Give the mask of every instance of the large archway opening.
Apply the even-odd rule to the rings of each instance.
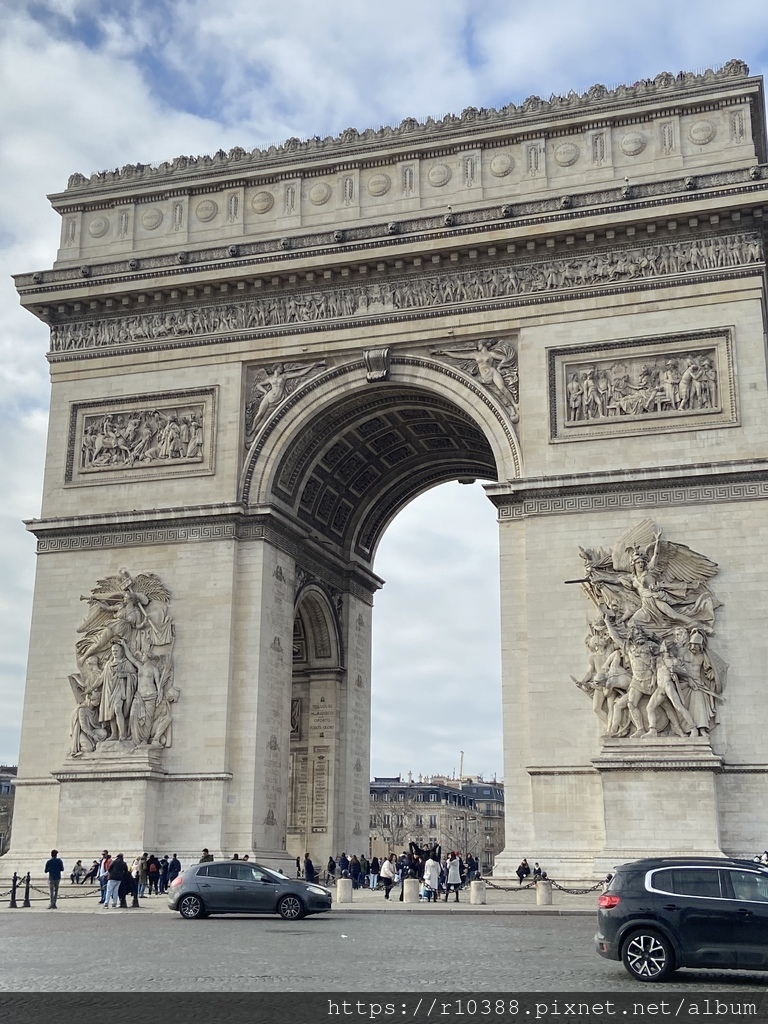
[[[377,550],[375,572],[387,581],[374,603],[371,702],[371,776],[422,778],[433,774],[483,776],[484,780],[502,776],[501,682],[498,530],[495,511],[479,482],[467,487],[451,482],[427,491],[402,510],[388,528]]]
[[[510,417],[473,378],[423,358],[392,365],[387,380],[370,381],[363,367],[338,367],[294,393],[254,440],[245,466],[243,496],[250,507],[267,506],[296,524],[296,586],[293,627],[292,718],[288,788],[287,849],[295,857],[310,849],[322,859],[347,847],[367,849],[371,755],[371,700],[376,695],[375,755],[395,774],[429,775],[460,772],[463,749],[475,774],[499,774],[501,764],[499,658],[498,533],[494,510],[480,484],[508,479],[520,472],[517,442]],[[380,656],[374,674],[371,667],[372,628],[380,601],[391,610],[377,629]],[[396,518],[428,517],[399,545]],[[377,554],[381,541],[391,529],[395,559]],[[391,573],[397,581],[392,599],[377,588]]]

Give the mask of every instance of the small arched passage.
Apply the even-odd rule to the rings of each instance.
[[[371,564],[379,541],[391,519],[417,495],[443,482],[465,479],[503,481],[520,476],[519,444],[508,412],[486,387],[464,372],[422,357],[393,358],[386,381],[367,382],[364,362],[346,364],[323,373],[293,393],[263,427],[248,453],[241,482],[241,495],[246,506],[277,506],[347,559]]]
[[[301,858],[305,852],[313,848],[313,829],[326,829],[334,816],[335,793],[339,785],[340,754],[335,741],[339,725],[339,708],[338,691],[343,679],[343,651],[338,619],[332,595],[318,582],[301,583],[296,599],[293,631],[290,753],[286,847],[291,856]]]

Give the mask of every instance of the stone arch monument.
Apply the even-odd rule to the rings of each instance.
[[[752,853],[768,835],[763,540],[768,532],[764,216],[768,194],[762,81],[735,60],[721,68],[543,100],[331,137],[73,177],[51,201],[62,218],[61,246],[54,267],[15,279],[23,304],[50,325],[51,413],[42,516],[29,522],[39,553],[12,848],[4,864],[26,868],[54,845],[69,859],[100,849],[245,852],[285,869],[308,848],[316,861],[367,843],[372,622],[376,546],[393,517],[419,493],[445,480],[482,481],[499,512],[507,845],[496,871],[510,876],[521,856],[535,857],[560,877],[589,877],[621,859],[651,852]]]

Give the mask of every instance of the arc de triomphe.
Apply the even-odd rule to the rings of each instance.
[[[768,785],[764,544],[768,533],[768,425],[763,217],[768,197],[762,80],[735,60],[716,72],[679,75],[460,115],[256,150],[241,150],[73,178],[51,201],[62,218],[61,245],[54,268],[16,278],[22,304],[50,325],[51,411],[42,515],[29,523],[39,553],[12,848],[4,864],[26,868],[56,846],[69,859],[101,849],[243,852],[284,867],[308,848],[316,861],[367,845],[372,623],[376,546],[394,515],[425,489],[449,480],[479,480],[499,510],[507,842],[496,873],[509,876],[522,855],[534,856],[560,877],[588,877],[621,859],[651,852],[755,852],[768,834]]]

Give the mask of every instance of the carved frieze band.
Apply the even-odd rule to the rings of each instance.
[[[70,484],[112,483],[116,474],[142,479],[168,476],[212,474],[214,470],[214,443],[217,388],[213,387],[194,391],[172,392],[109,399],[87,403],[73,403],[71,407],[65,480]]]
[[[503,261],[470,269],[446,270],[432,274],[391,276],[374,283],[308,290],[267,290],[260,298],[237,303],[217,304],[54,325],[51,330],[51,352],[58,353],[135,345],[163,347],[175,342],[199,344],[201,339],[260,332],[385,315],[404,316],[420,309],[502,301],[507,304],[529,301],[528,296],[563,296],[593,289],[647,287],[666,279],[703,274],[733,273],[734,269],[761,265],[764,259],[762,240],[758,232],[747,231],[726,235],[684,238],[679,241],[589,251],[558,259]]]
[[[691,332],[669,336],[603,343],[592,347],[569,347],[548,350],[548,365],[550,401],[550,439],[557,442],[600,438],[652,432],[708,428],[739,424],[733,358],[732,331],[724,328],[708,332]]]
[[[768,478],[761,476],[756,479],[738,481],[694,484],[683,486],[619,490],[608,492],[581,494],[556,494],[522,498],[518,501],[498,504],[498,521],[519,520],[534,516],[647,509],[691,505],[703,505],[768,499]]]

